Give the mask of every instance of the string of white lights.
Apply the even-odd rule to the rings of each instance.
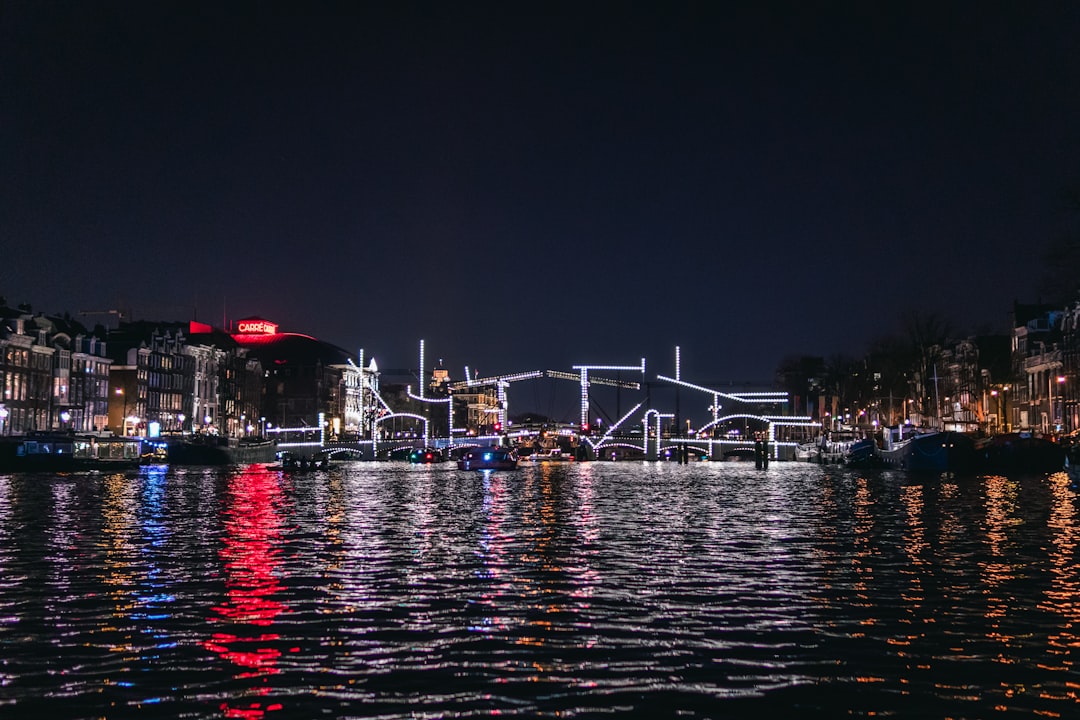
[[[585,437],[586,441],[593,447],[594,451],[609,438],[620,425],[640,408],[643,403],[639,403],[610,426],[598,442],[593,443],[591,438]]]

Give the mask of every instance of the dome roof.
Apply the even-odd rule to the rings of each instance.
[[[252,334],[240,333],[232,336],[241,347],[247,348],[249,356],[259,359],[266,368],[284,365],[313,365],[319,363],[323,365],[343,365],[349,362],[350,356],[344,349],[309,336],[296,333]]]

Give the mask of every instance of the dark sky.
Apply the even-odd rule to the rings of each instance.
[[[414,366],[419,339],[459,377],[466,363],[483,374],[584,364],[636,364],[644,355],[652,373],[672,374],[673,345],[681,345],[685,373],[694,379],[768,380],[784,355],[861,352],[871,338],[896,330],[906,308],[939,312],[962,328],[1004,330],[1013,299],[1036,301],[1044,251],[1068,220],[1061,195],[1080,181],[1080,4],[1076,3],[809,3],[615,3],[135,3],[8,0],[0,10],[0,295],[47,312],[128,309],[141,318],[213,321],[257,315],[377,358],[384,367]]]

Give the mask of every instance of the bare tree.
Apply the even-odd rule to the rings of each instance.
[[[912,398],[916,401],[918,411],[924,416],[938,417],[940,411],[937,405],[935,382],[938,376],[942,351],[953,329],[952,323],[937,312],[913,310],[904,315],[903,324],[915,364],[912,379]]]

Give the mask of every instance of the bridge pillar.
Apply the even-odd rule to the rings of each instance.
[[[768,446],[768,442],[763,440],[760,437],[755,440],[754,446],[755,460],[755,465],[757,469],[767,469],[769,461]]]

